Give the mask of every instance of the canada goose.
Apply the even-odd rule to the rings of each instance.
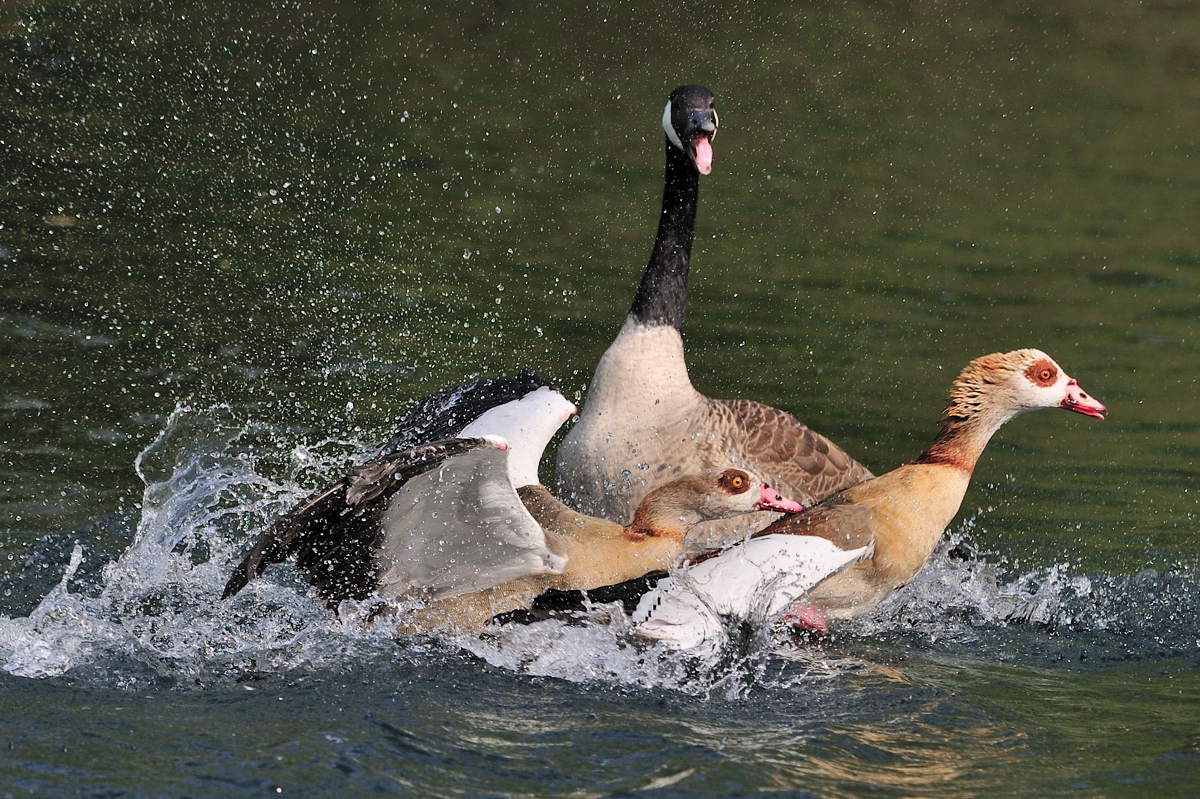
[[[663,116],[666,145],[665,183],[661,215],[653,251],[622,329],[597,365],[580,418],[562,444],[557,457],[557,485],[560,498],[584,512],[627,523],[644,494],[684,473],[716,468],[738,467],[752,471],[801,503],[809,504],[870,477],[871,473],[833,443],[784,412],[750,400],[712,400],[696,391],[689,378],[681,336],[687,295],[687,282],[700,174],[708,174],[712,160],[711,142],[718,124],[713,95],[702,86],[688,85],[673,90]],[[751,526],[760,527],[770,519],[759,513]]]

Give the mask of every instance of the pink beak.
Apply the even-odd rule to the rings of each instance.
[[[779,511],[787,513],[797,513],[805,510],[805,507],[801,504],[792,500],[784,498],[779,492],[764,483],[762,489],[761,499],[759,505],[759,509]]]
[[[1070,379],[1067,385],[1067,392],[1059,407],[1097,419],[1104,419],[1108,408],[1084,392],[1075,379]]]

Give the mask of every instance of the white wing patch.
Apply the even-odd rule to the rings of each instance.
[[[724,637],[723,619],[746,621],[765,621],[789,608],[810,589],[824,579],[871,553],[873,546],[852,550],[841,550],[825,539],[810,536],[768,535],[739,544],[717,556],[660,581],[656,589],[643,596],[633,617],[636,632],[646,637],[663,640],[681,648],[719,645]]]
[[[509,442],[510,450],[507,469],[514,487],[539,484],[538,468],[544,449],[561,425],[576,412],[576,407],[558,392],[548,387],[542,387],[517,400],[509,402],[486,411],[457,434],[459,438],[501,436]]]
[[[383,568],[380,578],[379,592],[398,596],[418,594],[432,598],[451,597],[483,590],[531,574],[561,574],[567,561],[549,549],[540,526],[527,511],[511,483],[508,472],[508,452],[485,447],[448,459],[438,468],[411,480],[391,498],[382,519],[384,542],[379,555]]]

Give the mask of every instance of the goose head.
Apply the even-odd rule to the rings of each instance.
[[[667,536],[681,540],[692,526],[701,522],[731,517],[758,510],[764,510],[795,513],[805,509],[801,504],[785,498],[776,490],[757,477],[740,469],[730,468],[723,470],[706,470],[679,478],[649,493],[637,507],[633,521],[627,529],[633,534],[645,536]]]
[[[1035,349],[1022,349],[1004,353],[995,353],[972,360],[954,382],[942,418],[942,428],[933,445],[918,457],[914,463],[938,463],[955,466],[971,473],[991,437],[1004,423],[1021,413],[1044,408],[1060,408],[1098,419],[1105,418],[1107,408],[1089,395],[1045,352]]]
[[[1050,356],[1038,349],[1022,349],[1004,353],[997,353],[974,359],[955,380],[945,414],[948,419],[963,419],[980,416],[991,416],[999,424],[1021,413],[1042,408],[1060,408],[1102,420],[1107,412],[1106,407],[1087,394]]]
[[[711,143],[716,133],[718,121],[713,94],[706,88],[698,85],[684,85],[675,89],[671,94],[663,115],[663,128],[670,143],[684,154],[699,173],[706,175],[711,171],[713,153]]]

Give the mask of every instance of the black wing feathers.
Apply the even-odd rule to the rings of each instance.
[[[427,442],[454,438],[465,427],[485,412],[493,408],[521,398],[541,387],[552,387],[549,381],[535,373],[523,370],[516,378],[502,377],[485,378],[445,389],[422,399],[397,423],[400,431],[384,449],[386,453],[409,449]]]
[[[252,550],[233,572],[224,590],[223,599],[234,595],[268,566],[295,555],[297,565],[327,603],[334,605],[344,599],[362,599],[370,595],[377,586],[379,565],[373,555],[381,543],[383,533],[379,520],[390,498],[412,478],[435,468],[449,458],[490,444],[481,439],[452,439],[432,443],[383,456],[356,467],[342,479],[308,497],[290,510],[261,535]]]

